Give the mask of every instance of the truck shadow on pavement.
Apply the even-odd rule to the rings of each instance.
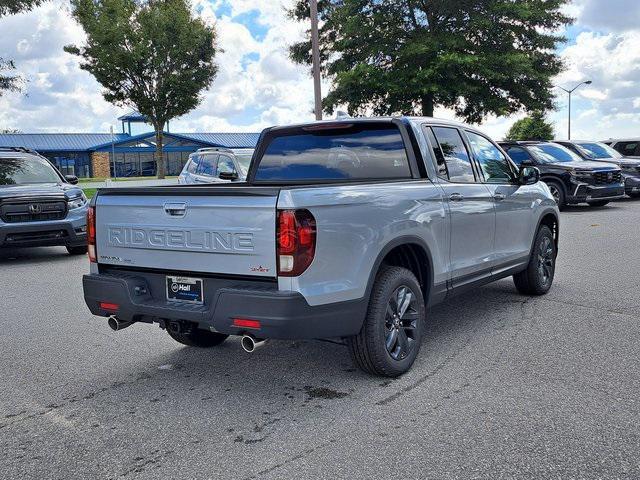
[[[517,294],[511,283],[505,281],[485,287],[440,305],[429,312],[426,333],[420,354],[412,370],[398,379],[393,379],[369,376],[355,368],[344,345],[319,341],[272,341],[252,354],[242,352],[238,338],[231,338],[221,346],[210,349],[197,349],[176,345],[167,337],[169,352],[150,356],[148,366],[130,370],[126,394],[138,398],[147,398],[149,404],[211,402],[217,405],[250,405],[257,411],[279,410],[289,405],[308,406],[318,400],[338,400],[352,397],[382,400],[391,394],[395,384],[407,386],[440,369],[465,350],[478,334],[488,335],[517,323],[522,314],[522,306],[528,299]],[[324,408],[321,402],[313,407],[319,409]]]
[[[44,261],[53,262],[71,261],[74,259],[82,258],[88,262],[85,256],[70,256],[64,247],[35,247],[31,248],[0,248],[0,265],[10,264],[14,265],[21,264],[40,263]]]

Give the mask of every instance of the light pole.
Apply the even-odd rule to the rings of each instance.
[[[313,63],[315,114],[316,120],[322,120],[322,104],[321,89],[320,66],[319,41],[318,16],[317,0],[310,0],[311,28],[312,57]]]
[[[582,85],[588,85],[592,84],[592,80],[588,80],[580,83],[571,89],[567,89],[560,86],[555,86],[564,91],[568,94],[568,140],[572,139],[571,138],[571,103],[572,93]]]

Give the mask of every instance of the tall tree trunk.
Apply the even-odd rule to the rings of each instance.
[[[425,95],[422,99],[422,115],[428,117],[433,117],[434,111],[434,99],[432,94],[427,94],[429,95]]]
[[[155,126],[156,148],[155,156],[157,171],[157,179],[165,179],[165,163],[163,153],[163,126]]]

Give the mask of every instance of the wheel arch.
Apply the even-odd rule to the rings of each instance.
[[[553,210],[548,210],[543,212],[538,222],[532,242],[531,247],[531,253],[533,250],[535,240],[539,231],[542,226],[546,226],[549,227],[553,235],[555,246],[556,244],[556,252],[558,251],[559,245],[560,224],[558,214]]]
[[[409,269],[417,278],[422,290],[425,301],[425,306],[429,304],[430,297],[434,289],[433,281],[434,277],[432,254],[428,246],[424,240],[416,236],[403,236],[395,239],[385,245],[378,255],[374,263],[370,273],[366,290],[366,298],[369,299],[375,280],[380,269],[383,264],[403,267]]]

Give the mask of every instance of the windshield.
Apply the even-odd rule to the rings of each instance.
[[[58,183],[62,180],[49,162],[43,159],[36,157],[30,157],[26,158],[0,158],[0,185],[17,185],[47,183]]]
[[[579,156],[566,148],[559,145],[551,144],[537,144],[528,146],[529,151],[535,156],[536,160],[543,164],[554,163],[561,163],[578,162],[582,160]]]
[[[316,126],[296,128],[271,138],[257,168],[255,179],[259,181],[274,181],[278,182],[297,181],[336,181],[350,179],[390,179],[411,178],[411,172],[402,137],[397,125],[380,123],[368,124],[359,123],[351,124],[344,123],[338,126]]]
[[[609,146],[602,143],[595,142],[591,143],[581,143],[577,144],[582,150],[587,155],[592,158],[597,159],[606,159],[611,158],[618,159],[623,157],[621,153]]]

